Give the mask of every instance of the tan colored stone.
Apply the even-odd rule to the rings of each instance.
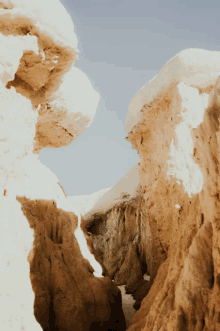
[[[95,250],[100,262],[111,279],[113,279],[117,286],[121,286],[125,285],[126,293],[132,295],[134,299],[134,305],[135,309],[139,309],[142,299],[146,296],[155,277],[160,263],[165,260],[166,255],[163,250],[158,250],[158,246],[161,247],[160,243],[156,241],[152,241],[151,234],[144,215],[142,212],[143,202],[141,195],[136,196],[136,197],[117,204],[106,212],[102,212],[92,214],[92,210],[85,219],[87,229],[90,234]],[[146,272],[151,276],[150,281],[146,281],[143,276]]]
[[[219,266],[218,230],[219,208],[219,105],[218,97],[219,93],[219,78],[213,89],[209,89],[198,95],[195,88],[186,88],[178,82],[170,86],[165,93],[161,92],[150,104],[143,107],[140,120],[129,135],[128,139],[141,156],[139,171],[141,183],[143,190],[144,206],[142,210],[147,216],[154,244],[157,237],[167,256],[167,260],[159,262],[157,274],[149,292],[142,302],[141,307],[134,317],[129,330],[158,330],[165,331],[180,330],[219,330],[218,310],[219,302],[218,272]],[[191,154],[192,161],[188,161],[188,156],[179,150],[181,141],[177,131],[184,122],[186,127],[190,117],[186,117],[184,112],[187,107],[197,98],[197,108],[190,108],[191,113],[197,111],[197,115],[201,117],[202,107],[205,111],[202,120],[191,129],[193,149],[190,144],[187,153]],[[170,148],[172,140],[178,156],[185,155],[186,163],[181,166],[186,169],[186,177],[180,180],[181,172],[177,165],[179,161],[171,160]],[[184,94],[187,90],[188,96]],[[201,182],[197,179],[201,177]],[[169,168],[171,164],[173,168]]]
[[[118,288],[108,277],[100,278],[93,276],[93,269],[87,260],[82,257],[79,246],[74,234],[78,224],[78,220],[75,214],[58,209],[54,201],[37,200],[33,201],[26,198],[16,198],[21,204],[22,210],[34,232],[34,238],[33,251],[29,257],[31,282],[35,295],[34,312],[37,320],[44,330],[79,330],[84,331],[93,329],[100,330],[125,330],[125,319],[122,310],[121,294]],[[90,251],[94,252],[91,241],[87,235],[86,238]],[[85,227],[82,222],[82,228],[85,232]]]
[[[1,241],[0,258],[1,262],[0,269],[1,278],[0,287],[0,330],[23,330],[40,331],[41,327],[34,315],[33,307],[35,294],[32,289],[29,273],[29,264],[41,258],[45,279],[48,279],[48,260],[42,257],[40,247],[36,256],[33,248],[33,232],[22,212],[16,197],[25,197],[30,199],[55,200],[58,206],[68,211],[68,204],[65,194],[59,184],[56,175],[40,162],[37,154],[43,147],[61,147],[69,144],[88,127],[94,116],[99,99],[98,93],[94,91],[91,84],[85,74],[73,66],[78,57],[77,40],[71,18],[58,0],[41,0],[37,1],[21,0],[2,0],[0,7],[0,41],[1,45],[0,56],[0,164],[0,231]],[[46,291],[44,298],[37,297],[38,303],[42,301],[46,308],[50,298],[47,290],[41,289]],[[45,240],[49,250],[54,249],[50,240]],[[55,269],[59,270],[59,260],[54,259],[57,264]],[[37,310],[37,319],[42,318]],[[60,256],[60,250],[55,252]],[[41,276],[38,283],[41,284]]]

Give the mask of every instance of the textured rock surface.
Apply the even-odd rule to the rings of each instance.
[[[86,227],[89,233],[98,256],[106,272],[114,281],[117,286],[125,285],[126,294],[132,294],[134,299],[134,305],[135,309],[139,309],[142,299],[146,296],[155,277],[158,267],[166,257],[166,255],[159,242],[152,237],[149,226],[144,211],[144,203],[140,190],[131,198],[127,195],[118,202],[111,208],[106,210],[92,213],[92,209],[85,217]],[[150,275],[150,281],[143,278],[146,273]],[[155,252],[157,252],[156,258],[154,258]]]
[[[2,61],[3,70],[2,77],[5,84],[9,88],[13,86],[18,93],[25,97],[25,103],[30,99],[35,114],[38,118],[36,126],[34,151],[38,152],[44,147],[59,147],[68,145],[87,128],[94,116],[99,99],[99,95],[93,89],[86,75],[72,65],[78,58],[77,39],[74,31],[73,24],[69,15],[58,0],[53,1],[49,0],[39,2],[24,0],[17,1],[1,1],[3,8],[0,8],[1,21],[0,25],[1,41],[6,47],[1,50],[4,55],[7,51],[7,59]]]
[[[93,90],[88,78],[73,65],[77,58],[77,39],[75,35],[72,21],[64,8],[59,1],[43,0],[38,1],[16,0],[5,0],[0,2],[0,40],[1,44],[0,55],[0,186],[0,276],[0,329],[5,331],[14,330],[43,330],[36,320],[33,312],[34,296],[29,275],[28,255],[33,246],[34,235],[16,197],[25,197],[33,200],[38,199],[54,200],[59,208],[68,209],[68,204],[65,194],[59,184],[56,176],[45,166],[40,163],[37,153],[44,147],[58,147],[68,145],[86,128],[93,118],[99,98],[98,94]]]
[[[219,228],[219,116],[220,106],[219,97],[220,53],[191,49],[182,52],[170,61],[153,80],[134,97],[131,103],[127,121],[128,139],[140,155],[139,174],[143,192],[144,204],[141,211],[146,215],[152,237],[160,244],[167,257],[163,263],[159,264],[157,274],[148,294],[142,302],[140,310],[135,314],[129,330],[155,330],[166,331],[216,330],[220,329],[219,313],[220,309],[219,300]],[[153,260],[158,258],[160,254],[159,250],[155,250]],[[132,115],[137,121],[131,121]],[[137,105],[136,112],[132,112]]]
[[[91,210],[87,212],[84,216],[85,219],[88,218],[95,213],[100,212],[104,212],[110,210],[110,208],[117,204],[130,199],[137,196],[137,195],[140,190],[140,184],[138,172],[138,164],[135,164],[122,179],[109,189],[106,190],[105,194],[103,194],[97,202],[92,208]],[[97,194],[102,191],[98,191]],[[90,196],[93,198],[93,195]]]
[[[106,277],[95,277],[90,263],[83,258],[78,242],[73,235],[76,224],[76,216],[67,210],[73,211],[55,175],[39,162],[37,153],[43,148],[67,146],[88,126],[94,115],[99,98],[85,75],[72,65],[77,59],[77,41],[71,20],[59,1],[0,0],[0,101],[0,145],[1,149],[0,162],[0,262],[0,329],[6,331],[13,330],[87,330],[91,327],[97,330],[124,330],[125,323],[121,308],[121,296],[115,285],[125,285],[126,291],[134,296],[136,308],[140,308],[134,316],[129,330],[189,331],[194,330],[216,331],[220,329],[220,295],[219,199],[219,165],[220,53],[192,49],[183,51],[168,62],[157,76],[139,92],[131,101],[126,124],[128,139],[140,155],[139,173],[138,181],[123,191],[120,185],[111,188],[85,217],[92,241]],[[92,244],[87,237],[87,241],[92,253]],[[145,280],[146,273],[150,275],[150,281]],[[31,282],[29,276],[29,262],[31,269]],[[109,278],[114,279],[114,285]]]
[[[22,197],[16,199],[22,204],[22,210],[34,232],[34,243],[33,250],[29,253],[30,271],[32,286],[35,294],[34,311],[36,319],[41,325],[44,330],[77,330],[81,331],[92,330],[125,330],[125,319],[122,310],[121,293],[115,284],[111,282],[110,277],[93,277],[94,270],[88,261],[82,257],[78,242],[74,235],[76,229],[78,224],[78,220],[75,214],[58,209],[54,201],[38,200],[33,201]],[[87,242],[91,252],[94,252],[91,241],[86,235]]]

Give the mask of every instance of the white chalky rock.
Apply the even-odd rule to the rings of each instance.
[[[77,59],[77,40],[70,16],[58,0],[2,0],[0,4],[0,147],[0,246],[0,330],[8,331],[29,330],[36,331],[41,329],[34,316],[33,307],[34,297],[29,276],[29,270],[28,255],[33,245],[33,232],[21,209],[20,203],[16,200],[16,196],[24,196],[31,199],[55,199],[58,208],[68,209],[68,203],[56,176],[45,166],[41,164],[37,154],[44,147],[59,147],[68,145],[90,124],[94,116],[99,99],[98,93],[94,91],[86,75],[72,65]]]

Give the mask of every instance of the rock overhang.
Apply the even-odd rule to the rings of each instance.
[[[204,172],[195,155],[196,148],[194,147],[196,133],[204,119],[205,115],[213,104],[215,97],[215,102],[219,102],[216,98],[217,81],[220,74],[220,52],[214,52],[197,49],[188,49],[181,52],[170,60],[162,69],[157,76],[153,79],[135,95],[130,104],[128,114],[126,121],[126,129],[129,135],[128,139],[141,155],[146,154],[145,165],[149,170],[144,176],[146,185],[158,178],[160,171],[164,172],[166,178],[174,183],[182,184],[189,197],[200,192],[203,188]],[[139,169],[140,176],[143,171],[143,167]]]
[[[3,276],[0,299],[1,330],[9,330],[9,328],[35,330],[54,328],[54,318],[50,318],[52,309],[60,324],[58,328],[83,330],[95,327],[115,329],[121,323],[120,329],[125,330],[125,322],[121,306],[121,293],[108,277],[93,277],[90,263],[83,258],[81,253],[75,254],[77,248],[72,237],[71,227],[67,220],[69,207],[65,194],[59,185],[57,177],[47,167],[40,163],[37,153],[44,147],[59,147],[69,145],[92,121],[100,96],[94,91],[90,82],[85,74],[73,66],[77,58],[77,39],[74,33],[72,21],[59,1],[43,0],[37,2],[24,0],[12,1],[0,1],[0,39],[1,43],[0,58],[0,98],[1,102],[0,113],[1,126],[0,185],[1,222],[2,250],[1,255],[3,263],[1,267]],[[80,273],[79,284],[84,291],[78,292],[73,289],[73,276],[69,282],[70,286],[65,290],[64,285],[70,272],[62,273],[66,268],[65,262],[61,268],[59,258],[71,258],[70,267],[78,279]],[[56,220],[51,219],[51,229],[48,239],[45,223],[41,223],[39,216],[46,213],[45,221],[49,223],[54,209],[57,216],[56,204],[62,208],[61,223],[57,224]],[[35,206],[39,206],[34,217],[34,224],[28,223],[28,216],[22,212],[22,198],[30,201],[26,211],[33,216]],[[66,231],[70,239],[63,238],[62,224],[70,228]],[[47,283],[51,268],[53,271],[52,280]],[[60,301],[60,293],[64,294],[64,305]],[[72,248],[72,252],[67,253],[68,242]],[[96,267],[95,260],[91,261],[92,252],[89,261]],[[85,282],[82,286],[82,272],[85,277]],[[52,259],[56,260],[56,265],[50,265]],[[72,303],[72,314],[68,313]],[[53,286],[53,298],[50,293]],[[62,310],[66,303],[66,311]],[[45,261],[44,248],[47,256]],[[51,252],[54,244],[55,250]],[[73,301],[77,297],[77,303]],[[66,301],[67,296],[70,303]],[[76,271],[77,266],[80,271]]]
[[[37,119],[34,152],[39,153],[42,148],[54,148],[68,145],[80,135],[90,124],[94,117],[99,100],[99,95],[93,88],[87,76],[73,65],[78,59],[77,38],[74,32],[74,26],[69,15],[59,1],[41,1],[34,3],[24,0],[17,1],[1,1],[0,6],[0,29],[2,44],[6,39],[4,53],[9,56],[1,56],[2,61],[2,83],[11,91],[13,86],[18,93],[31,101],[32,107],[37,113]],[[15,49],[17,56],[13,55],[13,44],[17,45]]]
[[[189,330],[218,328],[219,321],[215,310],[218,305],[219,288],[217,279],[219,254],[219,146],[220,139],[219,128],[220,106],[219,100],[220,92],[219,86],[220,78],[220,52],[191,49],[182,52],[168,62],[156,77],[151,81],[132,99],[127,120],[127,127],[128,139],[140,155],[139,175],[143,191],[144,202],[142,211],[146,216],[146,224],[149,223],[153,246],[148,248],[153,259],[147,265],[157,275],[148,294],[144,299],[139,310],[133,320],[130,330],[136,330],[143,321],[143,330],[163,329],[168,330]],[[164,261],[160,259],[160,249],[167,253]]]
[[[130,103],[125,125],[128,135],[132,130],[132,128],[140,121],[141,110],[145,104],[149,104],[156,98],[158,93],[166,93],[166,91],[172,83],[177,83],[182,82],[189,86],[193,86],[203,90],[211,90],[220,74],[220,52],[216,51],[210,51],[202,49],[189,48],[182,51],[176,55],[163,66],[159,73],[135,94]]]

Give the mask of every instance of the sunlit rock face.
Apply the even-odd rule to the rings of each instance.
[[[29,270],[28,255],[33,246],[33,233],[16,197],[25,197],[33,200],[38,199],[52,199],[56,202],[58,207],[68,210],[68,204],[65,194],[59,184],[56,176],[45,166],[40,163],[37,153],[44,147],[59,147],[68,145],[88,126],[94,116],[99,99],[99,95],[93,89],[86,75],[72,65],[77,59],[77,40],[71,18],[59,1],[42,0],[38,1],[22,0],[6,0],[0,2],[0,134],[0,231],[1,235],[0,266],[1,281],[0,290],[0,330],[43,330],[36,320],[33,312],[34,294],[29,276]]]
[[[35,294],[34,309],[35,316],[43,330],[63,330],[70,331],[75,330],[79,331],[94,330],[106,331],[109,330],[122,331],[126,328],[124,316],[122,310],[122,303],[120,291],[115,284],[111,281],[109,277],[103,277],[96,268],[98,263],[97,260],[95,265],[91,263],[87,251],[95,258],[93,254],[94,250],[92,243],[85,231],[84,220],[81,219],[80,231],[82,231],[86,243],[85,247],[82,238],[79,239],[78,219],[74,213],[68,212],[58,208],[53,200],[32,200],[22,197],[16,199],[21,203],[22,210],[28,221],[30,226],[34,231],[34,242],[32,251],[29,253],[28,260],[30,264],[30,274],[33,290]]]
[[[168,62],[156,77],[137,93],[130,104],[126,125],[129,140],[140,155],[139,173],[144,202],[142,210],[146,217],[153,240],[157,243],[158,249],[154,250],[152,261],[157,260],[160,253],[159,247],[166,253],[166,260],[159,264],[156,277],[147,295],[142,302],[141,307],[135,315],[129,328],[130,331],[139,330],[175,330],[179,331],[188,330],[219,330],[220,326],[219,313],[220,308],[219,295],[219,207],[219,117],[220,105],[219,100],[220,52],[213,52],[195,49],[190,49],[182,52]]]

